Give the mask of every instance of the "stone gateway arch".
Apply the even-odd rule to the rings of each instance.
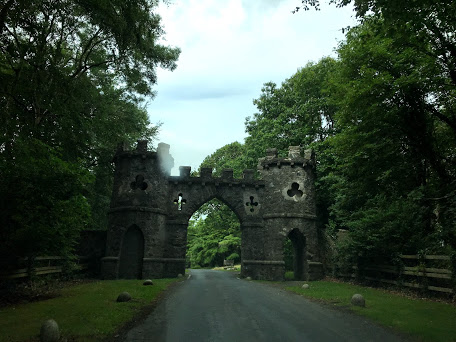
[[[245,170],[242,179],[233,179],[233,170],[224,169],[221,177],[213,177],[211,168],[201,168],[200,177],[191,177],[189,167],[180,167],[180,176],[169,176],[174,161],[169,152],[169,145],[160,143],[156,152],[147,150],[147,141],[138,141],[137,149],[130,151],[120,146],[114,158],[115,172],[107,236],[106,255],[102,260],[102,275],[105,279],[128,278],[153,278],[174,277],[185,272],[185,261],[187,241],[187,230],[189,219],[201,205],[214,198],[224,202],[238,217],[242,231],[241,254],[241,276],[267,280],[284,280],[285,268],[283,250],[284,240],[290,238],[293,244],[295,278],[306,280],[320,279],[323,275],[322,254],[316,222],[315,190],[314,186],[315,162],[311,150],[305,150],[303,156],[300,147],[290,146],[288,158],[279,158],[276,149],[268,149],[266,157],[259,159],[258,168],[262,179],[255,179],[255,170]]]

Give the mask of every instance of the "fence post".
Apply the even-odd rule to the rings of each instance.
[[[452,251],[450,255],[451,269],[451,287],[453,291],[453,295],[456,295],[456,251]]]
[[[428,279],[426,275],[426,254],[423,252],[419,252],[418,255],[418,263],[417,267],[418,275],[421,271],[423,273],[422,277],[417,277],[418,280],[421,286],[421,291],[423,292],[427,292],[428,290],[428,283],[429,283]]]
[[[36,256],[34,255],[30,255],[32,256],[27,257],[27,272],[29,280],[33,280],[34,279],[36,275],[35,266],[35,260]]]
[[[402,255],[396,255],[393,260],[394,264],[396,267],[397,275],[396,282],[397,286],[401,288],[405,285],[403,283],[404,281],[404,274],[403,276],[404,268],[404,261],[402,257]]]

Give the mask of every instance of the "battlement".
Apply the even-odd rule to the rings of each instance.
[[[313,150],[309,149],[303,151],[300,146],[289,146],[289,152],[287,157],[278,157],[278,152],[276,148],[267,149],[266,153],[266,157],[258,159],[258,170],[267,169],[273,167],[277,167],[279,168],[285,165],[293,167],[297,166],[304,167],[314,167],[315,161]]]
[[[137,143],[136,149],[132,150],[128,149],[124,143],[119,144],[115,155],[113,159],[114,162],[124,158],[132,158],[139,157],[143,159],[157,159],[159,163],[161,170],[167,175],[169,175],[171,170],[174,165],[174,161],[173,157],[169,154],[170,145],[163,143],[159,143],[156,152],[148,150],[148,140],[138,140]]]
[[[200,177],[191,176],[191,166],[179,166],[180,176],[172,176],[168,177],[168,180],[176,184],[180,183],[199,184],[204,185],[209,184],[213,184],[216,186],[223,184],[227,184],[230,186],[244,186],[248,185],[251,186],[260,187],[264,186],[264,181],[260,180],[255,180],[255,170],[249,169],[244,170],[242,178],[234,178],[233,173],[233,169],[223,169],[221,177],[214,177],[213,172],[213,168],[207,167],[202,167],[200,173]]]
[[[130,150],[123,143],[119,145],[113,160],[114,162],[120,159],[126,158],[157,159],[163,173],[167,176],[169,181],[176,183],[183,182],[189,182],[205,184],[225,184],[236,185],[255,184],[255,186],[263,186],[264,182],[260,180],[255,180],[255,170],[250,169],[244,170],[242,178],[238,179],[234,178],[232,169],[223,169],[221,177],[213,177],[213,168],[203,167],[201,168],[199,177],[195,177],[191,176],[191,166],[179,166],[179,176],[170,176],[170,171],[174,164],[174,159],[169,152],[170,145],[163,143],[159,143],[156,151],[148,150],[147,140],[139,140],[135,149]],[[289,146],[288,157],[279,157],[277,149],[273,148],[267,149],[266,156],[258,160],[258,170],[267,170],[271,168],[286,166],[295,167],[315,167],[315,162],[314,153],[310,149],[304,150],[299,146]]]
[[[146,140],[138,140],[137,143],[136,149],[131,150],[127,147],[125,143],[120,143],[117,147],[116,153],[114,157],[114,161],[117,159],[121,158],[130,157],[143,156],[143,158],[157,158],[157,152],[151,151],[148,150],[148,145],[147,147],[148,141]],[[169,149],[169,144],[168,146],[168,151]]]

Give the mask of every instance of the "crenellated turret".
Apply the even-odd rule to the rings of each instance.
[[[270,213],[296,214],[303,215],[314,218],[316,214],[314,180],[315,182],[315,162],[312,150],[306,150],[303,157],[300,146],[290,146],[288,157],[278,157],[277,149],[267,149],[267,157],[259,159],[258,169],[269,190],[267,199],[264,204],[266,211]]]
[[[112,197],[108,219],[108,228],[106,256],[103,260],[103,277],[108,278],[136,278],[146,276],[160,276],[161,269],[157,268],[151,269],[148,261],[155,257],[162,257],[164,246],[164,240],[155,238],[164,234],[166,223],[166,210],[168,191],[168,183],[167,179],[170,170],[173,165],[173,159],[169,154],[169,144],[159,144],[157,152],[149,151],[145,140],[139,140],[135,150],[127,150],[124,145],[120,145],[114,157],[115,171]]]
[[[166,179],[173,164],[173,159],[169,154],[169,145],[164,144],[160,144],[157,152],[147,150],[147,140],[138,141],[136,149],[132,150],[127,150],[123,145],[119,146],[116,154],[113,159],[115,166],[114,182],[111,203],[111,208],[128,207],[134,206],[159,208],[163,206],[167,192],[166,185]]]
[[[265,158],[259,159],[258,168],[266,187],[263,203],[264,212],[263,217],[265,229],[269,235],[265,242],[266,259],[275,260],[283,260],[283,250],[284,242],[288,237],[293,244],[294,252],[294,273],[296,279],[315,279],[321,277],[322,271],[322,266],[319,262],[319,252],[318,233],[316,224],[315,177],[315,162],[312,150],[302,151],[300,146],[290,146],[288,157],[278,157],[277,149],[268,149]]]

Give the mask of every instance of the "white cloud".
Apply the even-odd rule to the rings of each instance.
[[[291,10],[300,2],[296,0],[226,0],[222,1],[204,0],[175,1],[169,8],[161,4],[159,11],[165,28],[167,44],[180,47],[182,51],[177,69],[173,72],[158,70],[157,98],[148,106],[151,121],[163,121],[163,131],[159,139],[170,144],[176,163],[176,171],[181,164],[199,165],[205,157],[224,145],[237,140],[242,142],[244,135],[244,119],[256,111],[251,101],[260,95],[262,84],[271,80],[280,83],[309,61],[314,61],[331,54],[336,46],[336,39],[344,39],[340,29],[355,22],[349,9],[323,6],[321,12],[311,11],[292,14]],[[178,153],[187,160],[177,158]],[[187,151],[181,154],[180,149]]]

